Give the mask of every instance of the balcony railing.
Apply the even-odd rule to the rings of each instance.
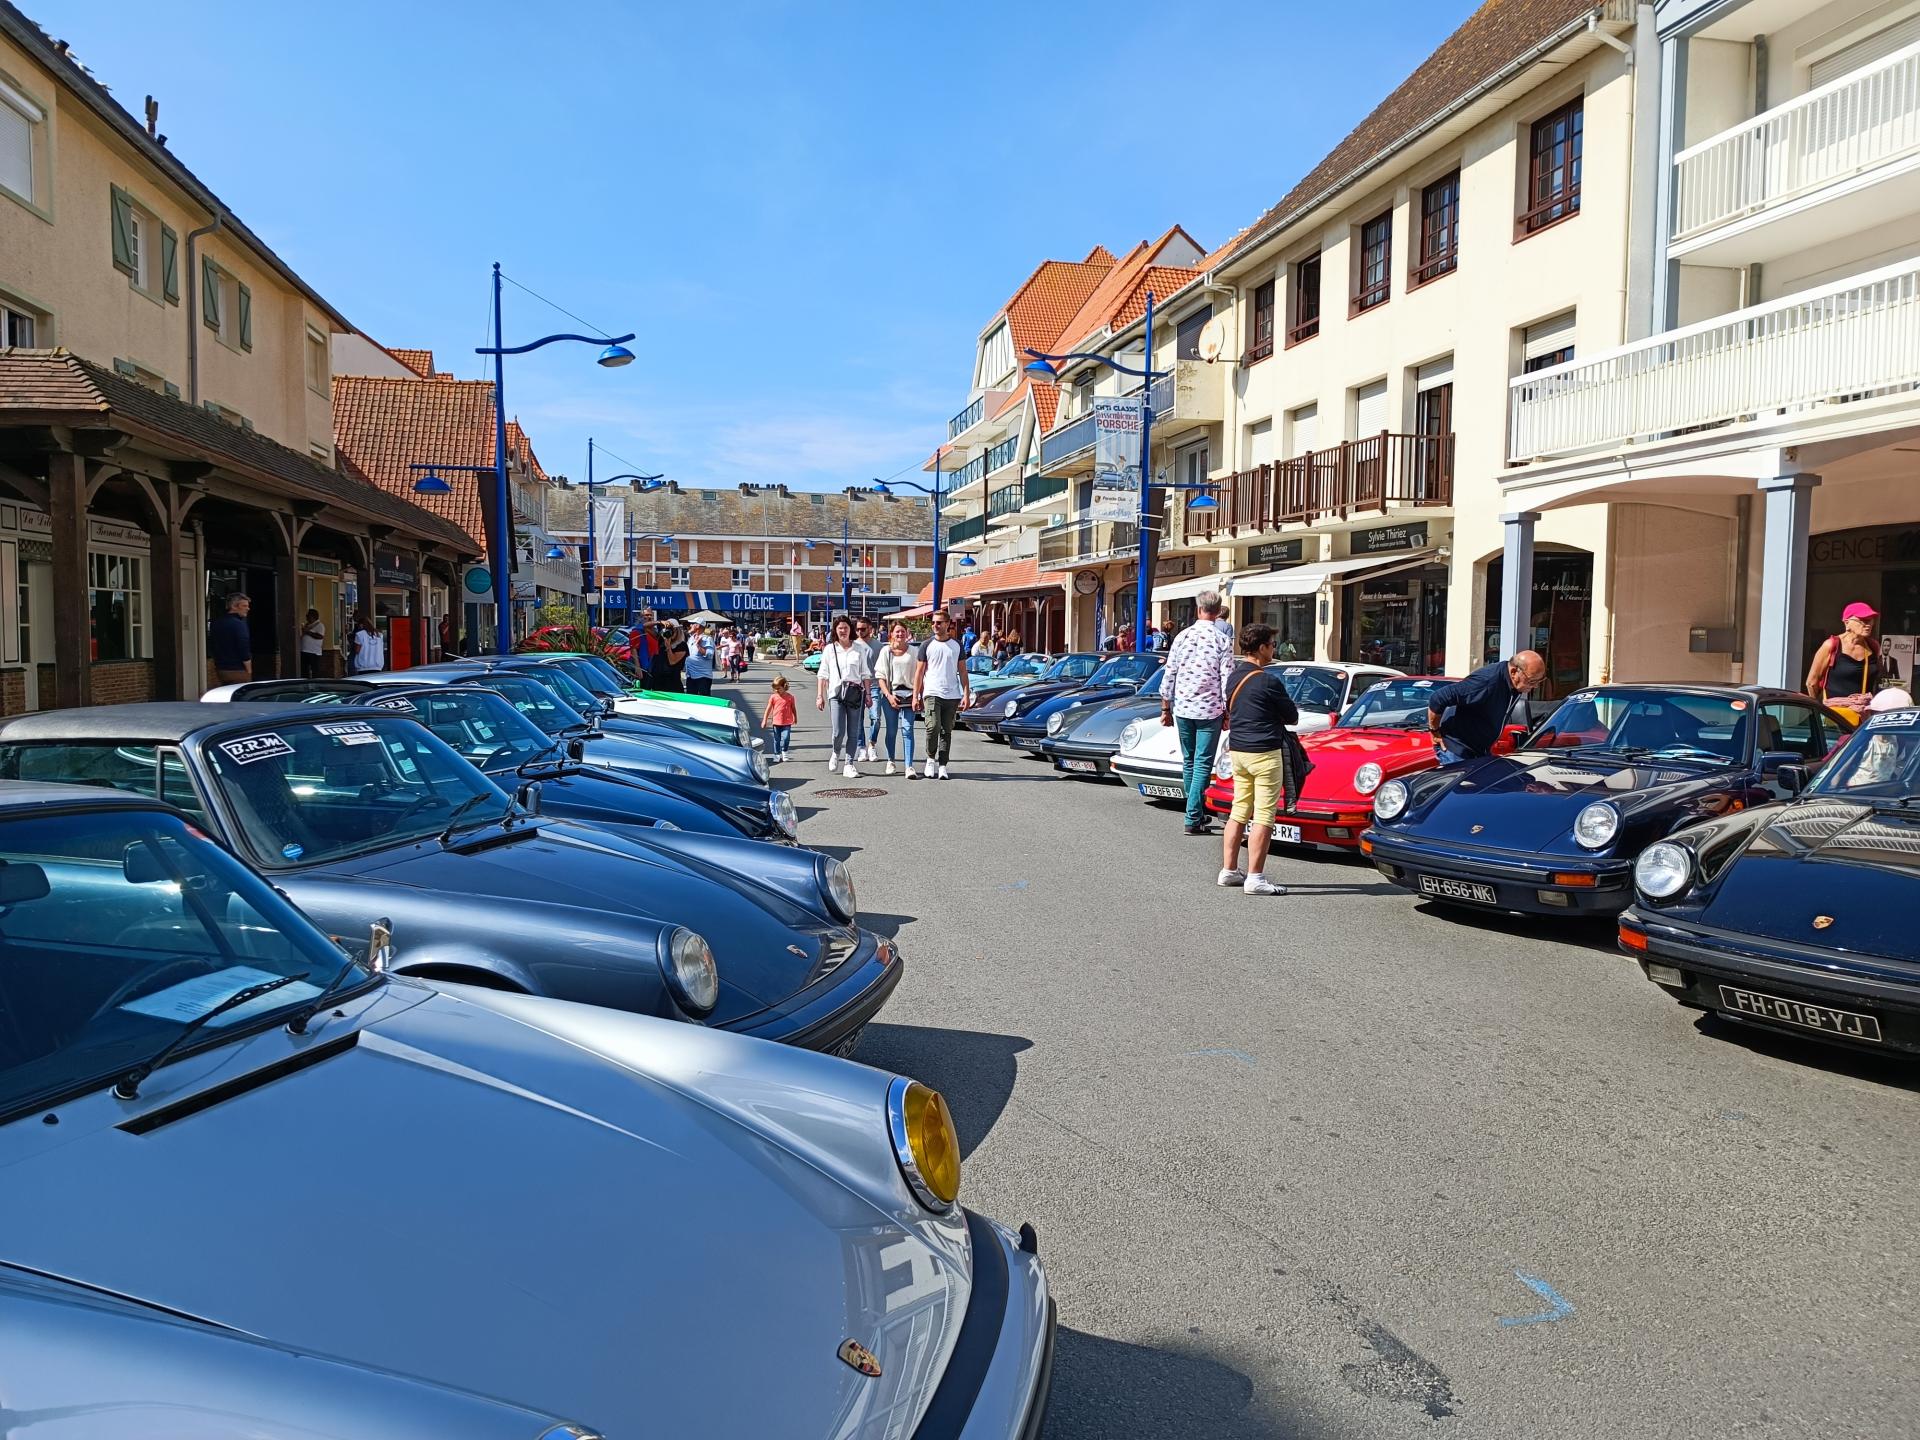
[[[987,517],[983,514],[955,523],[948,527],[946,543],[949,548],[955,548],[980,539],[985,535]]]
[[[1826,404],[1842,403],[1920,385],[1920,259],[1907,261],[1672,331],[1601,354],[1514,378],[1510,391],[1510,458],[1516,462],[1720,425]]]
[[[977,398],[964,409],[948,421],[948,439],[952,440],[983,418],[985,397]]]
[[[1065,493],[1069,483],[1065,477],[1050,477],[1039,475],[1029,475],[1024,482],[1023,503],[1029,505],[1041,502]]]
[[[1907,47],[1681,152],[1675,159],[1676,185],[1674,240],[1682,240],[1771,205],[1775,205],[1920,149],[1920,43]]]
[[[987,509],[989,519],[1019,510],[1024,505],[1024,492],[1022,484],[1016,483],[1000,487],[990,493]]]
[[[983,479],[989,468],[987,455],[982,454],[958,469],[944,472],[940,485],[945,493],[951,494]]]
[[[1138,539],[1138,526],[1129,522],[1091,520],[1081,516],[1042,532],[1039,543],[1038,567],[1043,570],[1070,567],[1085,563],[1134,553]]]
[[[1288,524],[1311,524],[1322,518],[1345,518],[1357,512],[1383,511],[1390,506],[1446,506],[1452,503],[1454,438],[1453,434],[1414,435],[1383,432],[1280,462],[1237,472],[1217,491],[1218,508],[1187,512],[1185,532],[1189,537],[1206,537],[1225,531],[1236,534],[1272,530]]]
[[[1041,465],[1052,465],[1068,456],[1090,448],[1094,443],[1094,414],[1090,412],[1058,427],[1041,438]]]
[[[984,473],[992,473],[1015,461],[1018,455],[1020,435],[1016,432],[990,448],[986,453],[984,459]]]

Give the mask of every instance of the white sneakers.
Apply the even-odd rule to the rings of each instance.
[[[1266,879],[1264,874],[1252,874],[1245,879],[1242,892],[1252,895],[1277,895],[1286,893],[1284,887],[1275,885]]]
[[[831,772],[841,768],[843,764],[847,763],[843,757],[837,753],[833,753],[827,763],[827,769]]]
[[[925,761],[924,774],[926,778],[934,778],[936,769],[934,760],[930,757]]]
[[[943,765],[938,768],[938,778],[945,780],[951,778],[948,768]]]
[[[884,773],[889,776],[896,774],[896,766],[894,761],[890,759],[886,763]]]
[[[846,764],[842,773],[844,778],[851,779],[858,778],[859,773],[852,762]]]
[[[1222,869],[1219,873],[1216,883],[1223,888],[1243,886],[1247,879],[1246,872],[1236,869]]]

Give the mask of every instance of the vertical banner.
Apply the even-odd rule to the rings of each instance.
[[[624,500],[594,500],[595,558],[599,570],[626,570],[625,539],[626,521]]]
[[[1093,402],[1095,445],[1093,489],[1089,518],[1098,521],[1133,521],[1138,519],[1140,478],[1139,463],[1143,396],[1095,398]]]
[[[1882,642],[1883,654],[1888,662],[1888,674],[1900,680],[1902,687],[1912,691],[1914,684],[1914,665],[1916,649],[1916,637],[1912,635],[1889,635],[1884,636]]]

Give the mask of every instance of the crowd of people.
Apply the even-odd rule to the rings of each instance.
[[[886,753],[884,775],[948,779],[952,737],[957,715],[972,700],[966,646],[948,615],[936,612],[930,620],[931,636],[917,643],[904,621],[881,626],[866,617],[839,616],[834,620],[817,675],[817,709],[830,713],[832,740],[828,768],[857,779],[859,763],[880,763],[883,740]],[[915,772],[915,719],[926,726],[923,768]]]

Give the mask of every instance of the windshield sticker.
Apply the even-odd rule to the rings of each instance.
[[[1920,723],[1920,708],[1874,714],[1868,721],[1867,728],[1874,730],[1901,728],[1911,728]]]
[[[1416,689],[1423,689],[1432,688],[1436,682],[1424,679],[1413,682]],[[1385,682],[1382,682],[1383,687]]]
[[[1582,703],[1594,701],[1597,692],[1589,690],[1570,694],[1566,699],[1566,703]]]
[[[290,843],[283,846],[281,852],[284,858],[291,860],[298,860],[304,856],[304,846],[297,843]]]
[[[1748,708],[1749,701],[1736,699],[1730,702],[1730,708],[1736,712],[1743,711]]]
[[[1379,681],[1369,686],[1365,693],[1370,694],[1378,691],[1382,691],[1388,688],[1388,682],[1384,681]]]
[[[412,701],[404,697],[392,697],[366,702],[371,708],[417,714],[418,710]]]
[[[347,745],[358,745],[378,743],[378,736],[368,722],[344,722],[331,724],[322,724],[315,727],[320,733],[334,738]]]
[[[281,978],[281,973],[247,966],[237,966],[192,979],[138,997],[119,1005],[119,1010],[187,1024],[207,1013],[228,997],[252,985]],[[227,1026],[266,1009],[278,1007],[320,994],[320,987],[298,980],[229,1011],[209,1023],[215,1028]]]
[[[268,733],[220,743],[218,748],[226,754],[238,765],[247,765],[263,759],[294,755],[294,748],[278,734]]]
[[[1301,666],[1289,666],[1284,669],[1282,673],[1286,676],[1292,677],[1301,675],[1305,673],[1305,667]]]

